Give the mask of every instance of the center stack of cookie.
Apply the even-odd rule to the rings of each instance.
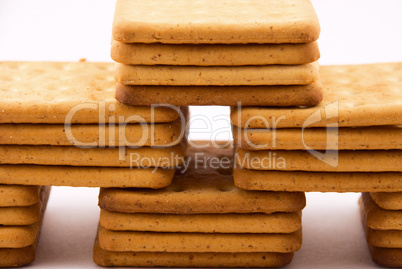
[[[301,211],[305,205],[304,193],[244,191],[234,186],[232,174],[233,156],[233,148],[204,141],[199,141],[187,149],[186,161],[177,172],[170,186],[159,190],[102,188],[100,192],[99,203],[101,210],[99,232],[94,248],[94,261],[101,266],[124,266],[153,267],[157,266],[172,267],[275,267],[287,265],[292,259],[293,253],[301,248]],[[216,166],[217,162],[224,165]]]
[[[173,105],[280,106],[315,106],[322,100],[321,83],[319,79],[319,66],[317,61],[320,55],[316,40],[319,36],[320,28],[316,14],[309,0],[275,1],[245,0],[226,1],[204,0],[196,1],[178,0],[173,2],[165,1],[117,0],[113,28],[113,37],[111,55],[115,61],[116,99],[125,104],[138,105],[168,104]]]
[[[322,88],[318,70],[319,51],[317,44],[320,28],[315,12],[309,0],[283,1],[214,1],[210,0],[194,1],[159,1],[117,0],[113,28],[112,57],[115,61],[116,99],[129,106],[163,104],[183,106],[194,105],[299,106],[315,106],[322,100]],[[188,150],[189,170],[175,176],[172,185],[162,190],[102,189],[99,200],[102,210],[98,238],[95,244],[94,257],[96,264],[112,266],[205,266],[209,267],[260,266],[282,266],[290,262],[294,252],[301,247],[301,210],[305,204],[304,192],[274,192],[242,191],[233,185],[232,168],[217,169],[210,165],[197,168],[195,149]],[[199,150],[207,157],[219,158],[218,149]],[[234,154],[230,149],[225,156]]]

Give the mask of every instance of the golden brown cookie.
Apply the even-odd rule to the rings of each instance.
[[[135,122],[170,122],[179,118],[179,113],[170,107],[127,106],[114,99],[115,83],[113,76],[113,63],[101,63],[79,62],[72,63],[54,62],[0,62],[0,123],[29,123],[64,124],[67,118],[71,117],[71,124],[83,124],[112,123],[121,121],[121,118],[126,119],[130,118]]]
[[[316,128],[308,128],[304,129],[298,128],[268,129],[245,129],[234,127],[232,129],[233,137],[236,147],[252,150],[305,150],[309,148],[316,150],[373,150],[396,149],[402,149],[402,130],[401,126],[374,126],[370,127],[344,127],[336,129]],[[337,143],[328,143],[327,138],[328,135],[334,138]]]
[[[400,100],[402,85],[402,62],[397,63],[390,63],[355,65],[321,66],[320,71],[324,95],[322,102],[316,107],[304,108],[306,107],[280,109],[267,107],[233,107],[231,113],[231,121],[236,127],[259,128],[277,128],[326,127],[330,124],[338,123],[339,127],[348,127],[382,125],[402,125],[402,104]]]
[[[235,155],[236,164],[242,168],[254,170],[259,170],[302,171],[335,172],[402,172],[402,150],[384,150],[366,151],[368,150],[354,151],[350,150],[327,152],[327,154],[334,154],[337,159],[337,165],[333,166],[311,154],[308,150],[246,150],[238,148]]]
[[[51,165],[88,166],[129,167],[173,167],[182,163],[184,158],[186,146],[184,139],[180,144],[170,147],[135,147],[137,148],[125,147],[122,158],[120,158],[121,149],[108,147],[102,148],[97,147],[91,148],[56,146],[46,146],[4,145],[0,145],[0,164],[28,164]]]
[[[224,2],[211,0],[197,1],[187,1],[183,0],[175,1],[174,6],[163,0],[145,2],[138,0],[118,0],[116,6],[113,24],[113,38],[123,43],[192,43],[306,43],[318,39],[320,28],[318,20],[310,0],[289,0],[283,1],[273,0],[267,1],[253,0],[249,1],[239,0]]]
[[[285,234],[265,234],[267,233],[255,234],[191,233],[173,233],[121,231],[111,231],[99,226],[99,242],[102,249],[110,251],[157,252],[227,252],[231,253],[244,252],[276,252],[285,253],[294,252],[300,249],[302,240],[302,234],[301,230],[293,233]]]
[[[131,168],[122,167],[89,167],[67,166],[35,165],[5,165],[0,165],[0,184],[13,184],[30,185],[35,184],[57,186],[90,187],[115,187],[122,188],[126,187],[145,188],[162,188],[170,185],[175,172],[175,168],[139,168],[135,167]]]
[[[116,99],[123,103],[130,105],[151,105],[155,103],[168,103],[174,105],[213,105],[236,106],[240,101],[243,106],[314,106],[319,104],[322,99],[322,86],[320,81],[305,85],[253,86],[174,86],[124,85],[117,82],[116,91]]]
[[[387,210],[402,210],[402,192],[372,192],[370,194],[375,203],[380,207]]]
[[[146,267],[156,267],[160,266],[165,267],[279,267],[284,266],[290,263],[293,257],[293,253],[257,253],[218,253],[206,252],[202,253],[154,252],[117,252],[104,250],[99,245],[99,241],[97,236],[94,244],[93,255],[94,262],[101,266],[123,266]]]
[[[0,207],[21,206],[29,206],[33,205],[39,201],[40,199],[41,187],[36,185],[29,186],[29,185],[23,186],[25,185],[12,185],[0,184]]]
[[[284,64],[289,65],[310,63],[319,59],[320,55],[317,42],[294,44],[216,44],[212,45],[206,44],[179,44],[181,45],[156,43],[149,44],[139,43],[124,43],[113,40],[111,48],[111,56],[114,61],[124,64],[133,65],[184,65],[207,66],[230,66],[253,65],[265,65]]]
[[[294,171],[264,171],[245,169],[237,167],[234,170],[233,175],[236,186],[245,190],[287,191],[291,192],[295,191],[314,192],[370,192],[381,191],[385,192],[394,191],[402,191],[402,173],[394,172],[378,172],[374,173],[366,172],[316,172]]]
[[[209,66],[162,66],[128,65],[117,63],[115,65],[114,77],[116,81],[124,85],[144,85],[185,86],[210,86],[214,86],[265,85],[304,85],[313,83],[319,79],[319,64],[317,62],[298,65],[275,65],[253,66],[217,66],[213,67]]]
[[[109,211],[102,209],[100,215],[100,225],[109,230],[120,231],[142,231],[165,232],[178,232],[219,233],[291,233],[301,229],[301,212],[289,213],[281,213],[263,214],[259,213],[227,214],[173,214],[151,213],[122,213]]]

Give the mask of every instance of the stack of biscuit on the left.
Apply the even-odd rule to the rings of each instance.
[[[114,95],[113,64],[81,62],[70,63],[16,62],[2,62],[0,66],[0,180],[0,184],[43,185],[89,187],[139,187],[160,188],[169,185],[175,172],[175,165],[181,162],[185,153],[184,135],[187,112],[185,108],[153,106],[127,106],[116,101]]]
[[[0,62],[0,266],[14,266],[27,264],[34,260],[43,215],[49,194],[50,186],[99,187],[136,187],[159,188],[169,186],[175,172],[175,166],[182,161],[185,153],[184,133],[187,113],[186,108],[142,106],[132,107],[117,102],[114,97],[113,63],[91,63],[82,61],[71,63],[49,62]]]
[[[9,267],[20,266],[28,264],[35,260],[36,248],[38,244],[42,222],[50,192],[50,187],[42,186],[5,185],[4,185],[0,185],[0,267]]]

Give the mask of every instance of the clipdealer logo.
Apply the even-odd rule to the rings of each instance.
[[[301,141],[304,148],[307,151],[317,159],[333,167],[337,167],[339,160],[338,144],[339,134],[338,125],[339,109],[339,101],[335,101],[319,108],[306,118],[301,129]],[[267,150],[269,149],[275,151],[277,148],[277,136],[280,131],[277,127],[279,122],[286,119],[286,116],[284,115],[278,117],[272,116],[268,118],[259,115],[256,115],[248,118],[244,123],[242,128],[233,128],[237,133],[238,142],[237,140],[236,143],[240,148],[242,143],[246,144],[248,148]],[[325,150],[315,150],[306,143],[305,134],[313,127],[324,129],[326,134]],[[248,134],[249,130],[255,133],[268,133],[271,135],[264,137],[269,140],[264,143],[252,141]],[[266,161],[269,166],[272,167],[278,168],[286,166],[286,160],[280,159],[279,162],[271,155],[271,151]],[[240,103],[238,103],[237,110],[237,122],[242,122],[241,113],[242,107]],[[248,128],[249,124],[254,121],[258,121],[263,128]],[[257,160],[251,159],[260,165],[262,164],[262,160]],[[322,127],[322,124],[316,124],[324,121],[326,127]]]
[[[150,116],[148,120],[138,115],[122,116],[118,116],[112,113],[117,109],[114,103],[107,104],[104,100],[98,102],[88,102],[78,104],[70,109],[66,116],[64,124],[65,135],[72,145],[83,148],[103,147],[118,147],[119,151],[119,160],[125,160],[126,156],[126,147],[133,148],[141,147],[147,145],[154,146],[155,136],[155,123],[155,109],[165,107],[173,110],[178,113],[181,126],[186,126],[186,117],[178,107],[167,104],[150,105]],[[90,125],[97,125],[97,133],[98,137],[94,137],[92,141],[80,141],[74,134],[74,128],[73,119],[76,114],[85,110],[98,113],[98,123]],[[131,123],[141,127],[138,141],[131,141],[127,138],[128,130],[127,128]],[[187,131],[187,128],[181,128],[180,133],[174,141],[164,144],[164,148],[178,144],[182,139]]]

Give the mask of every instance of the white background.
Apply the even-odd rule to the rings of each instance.
[[[65,61],[76,61],[81,58],[85,58],[89,61],[111,61],[109,54],[114,1],[84,0],[64,1],[38,0],[32,1],[0,0],[0,60]],[[402,61],[402,1],[375,1],[317,0],[313,2],[320,20],[322,31],[319,41],[321,53],[320,64],[351,64],[396,61]],[[303,213],[304,242],[301,250],[297,252],[292,263],[288,268],[374,268],[363,235],[357,203],[359,194],[307,193],[307,206]],[[99,214],[97,203],[98,188],[53,187],[46,214],[36,260],[31,268],[95,268],[92,259],[92,246],[96,231]],[[215,130],[228,125],[228,107],[198,107],[192,109],[193,116],[202,113],[214,122],[213,117],[217,115],[224,115],[227,121],[215,121],[211,128]],[[191,139],[209,139],[210,135],[192,133]],[[231,135],[227,133],[217,138],[226,139]],[[195,123],[194,127],[203,127]]]

